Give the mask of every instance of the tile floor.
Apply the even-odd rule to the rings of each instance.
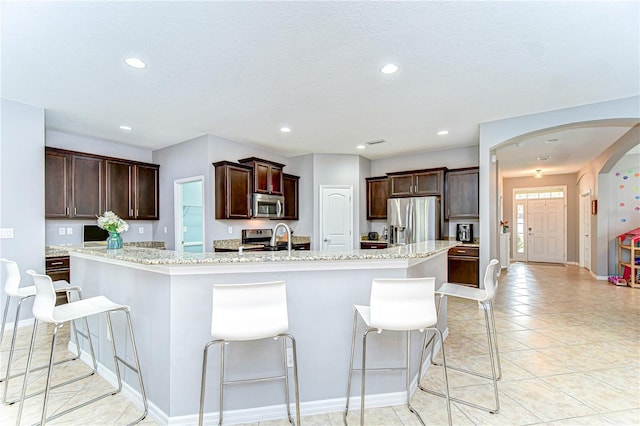
[[[513,263],[508,270],[502,272],[495,307],[504,379],[499,384],[501,411],[494,415],[454,403],[452,407],[454,425],[640,425],[640,290],[614,286],[602,281],[593,280],[583,269],[573,266]],[[449,336],[445,345],[448,363],[488,370],[483,315],[474,303],[457,300],[449,300]],[[79,425],[102,425],[125,424],[137,418],[139,410],[123,396],[117,395],[51,422],[50,424]],[[492,402],[492,388],[488,381],[449,370],[451,395],[484,404]],[[49,405],[50,412],[65,409],[70,400],[87,399],[110,386],[102,378],[96,376],[54,392]],[[365,410],[366,425],[418,425],[417,420],[404,405]],[[417,391],[411,402],[429,424],[446,425],[446,409],[442,399]],[[301,417],[304,425],[342,425],[341,412]],[[16,366],[24,368],[31,329],[25,326],[19,330]],[[38,420],[43,398],[34,396],[26,405],[22,424],[31,424]],[[0,407],[0,425],[15,424],[17,405]],[[436,389],[442,382],[440,369],[431,368],[422,383]],[[9,332],[5,332],[5,338],[0,349],[2,376],[6,365]],[[60,377],[86,367],[78,361],[60,370]],[[358,424],[359,410],[350,411],[349,424]],[[44,372],[34,374],[34,387],[42,386]],[[260,422],[259,426],[289,424],[285,420]],[[47,339],[38,339],[40,353],[46,352]],[[17,394],[20,383],[12,383],[8,394]],[[64,353],[67,342],[61,339],[58,350]],[[47,357],[38,356],[34,361],[43,364]],[[147,418],[142,424],[156,424]]]

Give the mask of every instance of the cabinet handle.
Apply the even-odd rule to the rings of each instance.
[[[74,207],[74,216],[77,216],[77,207]]]
[[[136,217],[139,215],[139,209],[137,209],[135,210],[136,214],[135,213]]]
[[[53,266],[57,265],[61,265],[64,263],[62,262],[53,262],[49,265]]]
[[[129,214],[132,218],[133,216],[133,209],[130,209]]]
[[[68,216],[69,216],[69,207],[65,207],[65,215]]]

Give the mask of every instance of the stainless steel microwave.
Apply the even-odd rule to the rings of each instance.
[[[284,197],[281,196],[253,193],[253,217],[260,218],[279,218],[284,217],[285,212],[284,201]]]

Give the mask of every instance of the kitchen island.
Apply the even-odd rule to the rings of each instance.
[[[297,251],[194,254],[134,247],[109,251],[103,248],[70,249],[72,285],[82,285],[85,297],[104,295],[117,302],[130,305],[145,386],[150,405],[150,415],[161,424],[192,424],[197,423],[203,347],[210,340],[212,285],[218,283],[239,283],[284,280],[287,285],[290,332],[297,340],[301,409],[302,415],[340,411],[344,408],[353,315],[352,304],[368,304],[372,278],[436,276],[436,286],[446,279],[448,249],[460,243],[449,241],[431,241],[423,243],[378,250],[354,250],[349,252]],[[246,422],[285,416],[282,383],[263,382],[229,387],[225,393],[225,419],[234,422]],[[245,378],[256,374],[280,374],[280,345],[269,340],[228,345],[227,379]],[[404,372],[371,373],[367,389],[367,401],[374,407],[404,403]],[[384,333],[370,341],[370,364],[402,365],[404,359],[404,333]],[[91,326],[103,377],[113,379],[113,365],[104,318],[93,318]],[[209,363],[209,378],[205,421],[217,418],[219,351],[211,351]],[[123,336],[124,324],[119,317],[114,326],[119,352],[131,361],[130,347]],[[124,374],[126,390],[134,401],[139,398],[136,377]],[[417,371],[421,340],[416,332],[413,350],[413,372]],[[438,327],[446,329],[446,308]]]

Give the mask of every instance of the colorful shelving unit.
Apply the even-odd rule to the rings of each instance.
[[[618,254],[619,274],[627,280],[628,286],[635,288],[640,288],[640,284],[638,281],[638,271],[640,271],[640,227],[617,236],[618,242]],[[622,259],[626,259],[625,251],[629,251],[629,260],[627,261]]]

